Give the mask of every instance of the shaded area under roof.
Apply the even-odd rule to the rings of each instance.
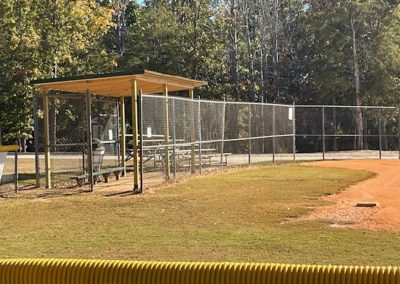
[[[48,91],[52,90],[61,91],[83,93],[88,91],[93,94],[108,96],[119,97],[131,96],[132,80],[137,80],[138,89],[142,89],[144,94],[154,94],[163,92],[164,85],[168,86],[168,92],[188,90],[207,85],[207,82],[195,80],[177,76],[168,75],[141,69],[143,70],[133,70],[120,72],[84,75],[79,76],[36,80],[31,82],[32,85]]]

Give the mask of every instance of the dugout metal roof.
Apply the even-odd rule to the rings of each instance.
[[[70,92],[83,93],[88,91],[93,94],[116,97],[127,97],[132,95],[132,80],[136,80],[138,87],[146,94],[152,94],[163,93],[165,85],[169,92],[188,90],[207,85],[207,82],[185,78],[184,77],[169,75],[142,69],[140,70],[132,70],[119,72],[83,75],[78,76],[44,79],[35,80],[30,83],[47,91],[53,90]]]

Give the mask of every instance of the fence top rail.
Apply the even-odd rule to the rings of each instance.
[[[313,104],[307,105],[301,104],[289,104],[267,103],[255,102],[233,101],[216,100],[198,99],[194,99],[172,96],[174,97],[167,97],[170,99],[187,101],[211,103],[222,104],[234,104],[253,105],[275,106],[291,108],[295,107],[312,108],[351,108],[374,109],[397,109],[397,107],[391,106],[365,106],[343,105],[321,105]],[[166,98],[162,95],[149,95],[143,94],[142,97],[149,98]]]
[[[226,104],[241,104],[245,105],[272,106],[277,106],[291,108],[293,107],[293,105],[279,104],[268,103],[254,102],[233,101],[216,100],[196,99],[185,98],[181,97],[172,96],[167,98],[170,99],[197,102],[205,103]],[[149,95],[143,94],[142,97],[145,98],[159,98],[163,99],[166,97],[162,95]]]
[[[397,107],[389,106],[359,106],[341,105],[295,105],[295,107],[312,108],[355,108],[374,109],[397,109]]]

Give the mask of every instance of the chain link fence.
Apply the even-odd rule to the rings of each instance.
[[[47,95],[48,105],[50,164],[51,173],[50,177],[52,186],[59,188],[67,188],[77,186],[74,177],[87,175],[89,168],[88,149],[89,145],[88,140],[88,103],[86,94],[59,94]],[[119,106],[118,101],[112,98],[93,97],[90,104],[93,149],[100,146],[104,149],[97,162],[95,155],[92,159],[95,164],[100,163],[102,168],[113,167],[120,165],[119,130]],[[44,187],[46,184],[45,144],[44,117],[44,96],[36,97],[35,108],[35,114],[36,123],[35,135],[37,178],[38,186]]]
[[[142,95],[143,126],[145,173],[149,171],[151,166],[153,173],[159,173],[159,177],[177,177],[193,172],[201,172],[229,165],[242,165],[258,162],[294,160],[378,158],[400,158],[399,109],[394,107],[295,105],[266,104],[222,101],[194,100],[174,97]]]
[[[171,96],[151,95],[140,95],[139,99],[142,148],[142,167],[145,186],[159,184],[173,178],[182,178],[191,174],[210,171],[228,166],[235,166],[261,162],[272,162],[288,160],[341,159],[364,158],[399,158],[400,141],[399,128],[399,109],[394,107],[370,107],[303,105],[292,105],[201,100]],[[131,118],[127,117],[127,125],[121,125],[120,108],[120,101],[114,98],[93,96],[88,107],[87,94],[57,94],[48,94],[50,163],[52,186],[59,188],[76,187],[76,181],[72,177],[88,175],[88,151],[89,145],[88,124],[90,118],[91,128],[91,139],[94,144],[101,143],[101,164],[96,171],[123,166],[125,159],[129,176],[132,169],[132,146]],[[44,97],[35,97],[34,117],[36,121],[35,136],[36,162],[37,172],[34,164],[23,172],[35,183],[35,174],[41,188],[46,185],[45,164],[45,142],[43,113]],[[122,126],[127,129],[127,153],[122,153],[121,144]],[[13,170],[12,156],[8,155],[5,172]],[[94,152],[91,160],[96,160]],[[11,188],[13,182],[7,182]],[[99,145],[93,145],[93,150]]]
[[[50,155],[50,161],[49,166],[51,170],[50,176],[52,185],[59,188],[65,188],[71,186],[71,177],[82,174],[85,171],[87,142],[86,131],[87,126],[85,97],[80,94],[55,94],[47,96],[48,106],[48,117],[49,123],[48,144]],[[35,141],[35,147],[37,152],[38,182],[41,187],[45,187],[46,183],[46,175],[45,171],[46,165],[45,160],[46,136],[44,126],[44,111],[46,97],[41,96],[36,98],[37,102],[36,110],[37,114],[37,135]]]
[[[180,177],[190,173],[206,171],[222,166],[248,164],[252,162],[273,161],[280,154],[286,154],[293,153],[294,131],[294,111],[293,106],[288,105],[245,103],[222,101],[194,100],[177,97],[169,97],[153,95],[141,95],[144,172],[154,172],[153,176],[157,173],[167,179],[173,177]]]
[[[399,132],[399,112],[398,108],[392,107],[380,107],[364,106],[360,107],[348,106],[323,106],[299,105],[295,107],[296,113],[296,149],[298,153],[314,153],[316,157],[324,159],[380,158],[399,158],[399,153],[400,139]]]

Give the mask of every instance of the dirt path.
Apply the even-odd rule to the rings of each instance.
[[[388,230],[400,232],[400,160],[344,160],[340,161],[326,161],[307,163],[309,165],[324,167],[331,167],[361,170],[366,170],[375,173],[377,176],[352,186],[338,194],[324,197],[324,199],[335,202],[334,204],[318,208],[308,217],[312,219],[321,219],[328,220],[334,227],[346,227],[363,228],[375,230]],[[361,201],[370,202],[378,202],[378,207],[370,208],[355,207],[356,203]]]

